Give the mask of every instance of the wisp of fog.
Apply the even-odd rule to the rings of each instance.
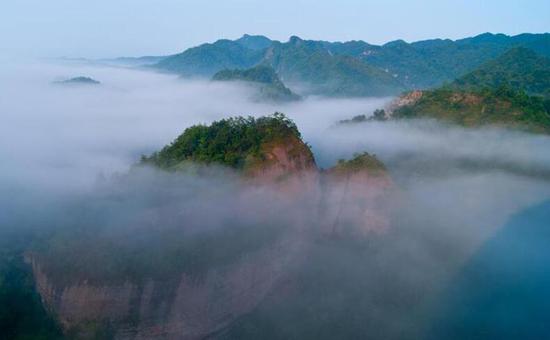
[[[348,159],[355,153],[367,151],[374,154],[385,163],[400,193],[393,217],[401,236],[392,238],[392,243],[374,259],[377,268],[385,268],[387,275],[373,269],[371,275],[381,274],[363,293],[365,298],[373,300],[387,282],[399,278],[404,285],[410,284],[411,294],[423,284],[429,285],[421,291],[433,298],[458,271],[487,239],[495,235],[511,216],[550,198],[550,137],[494,128],[465,129],[430,121],[397,121],[338,125],[338,121],[362,114],[368,115],[387,104],[392,98],[345,99],[310,97],[298,102],[283,104],[252,102],[248,87],[204,80],[188,80],[144,70],[117,68],[86,64],[33,63],[0,65],[0,203],[4,211],[0,217],[1,225],[12,230],[29,226],[36,228],[56,226],[76,228],[75,224],[121,226],[133,224],[135,228],[155,228],[157,224],[180,226],[182,218],[188,222],[189,230],[220,226],[231,228],[240,225],[297,223],[292,210],[305,209],[295,202],[278,202],[274,193],[261,190],[242,194],[243,200],[233,200],[233,193],[243,190],[234,174],[223,169],[214,169],[210,179],[145,170],[129,180],[131,185],[113,184],[117,178],[129,172],[142,154],[149,154],[171,142],[188,127],[238,115],[259,116],[282,112],[295,121],[305,142],[309,142],[319,167],[328,168],[341,159]],[[373,302],[370,307],[382,324],[395,331],[412,331],[408,325],[417,316],[402,305],[394,311]],[[101,82],[99,86],[63,87],[51,82],[81,75],[89,76]]]

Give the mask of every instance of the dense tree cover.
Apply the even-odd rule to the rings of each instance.
[[[212,79],[216,81],[241,81],[253,83],[258,86],[260,100],[265,100],[286,101],[299,99],[299,96],[295,94],[283,84],[274,70],[270,66],[264,65],[259,65],[252,68],[243,70],[236,69],[232,70],[223,70],[216,73]]]
[[[456,80],[452,85],[458,88],[469,89],[497,88],[501,86],[508,86],[516,90],[524,90],[530,95],[537,95],[550,97],[550,59],[545,57],[540,56],[531,50],[524,48],[514,48],[497,58],[483,65],[478,69]]]
[[[402,40],[393,41],[381,46],[372,45],[362,41],[353,41],[342,43],[333,43],[325,42],[325,47],[335,54],[353,56],[371,65],[386,70],[407,88],[428,88],[438,86],[447,81],[451,81],[475,69],[484,63],[497,57],[512,48],[520,46],[531,49],[541,55],[550,57],[550,34],[524,34],[513,36],[486,33],[473,37],[454,41],[449,39],[435,39],[409,43]]]
[[[341,120],[340,119],[339,124],[351,124],[367,122],[376,121],[385,121],[388,119],[386,115],[386,113],[384,109],[376,109],[373,113],[373,115],[369,117],[363,114],[355,116],[350,119]]]
[[[292,37],[288,43],[275,42],[270,52],[262,62],[270,65],[288,82],[304,83],[309,85],[308,93],[332,96],[381,96],[393,94],[403,90],[402,85],[389,73],[351,56],[345,55],[336,55],[332,53],[320,42],[303,40],[297,37]]]
[[[249,68],[260,62],[264,54],[264,50],[251,49],[244,45],[234,41],[224,39],[211,43],[204,44],[193,48],[188,49],[181,53],[166,58],[154,65],[154,67],[163,70],[177,73],[184,76],[201,76],[210,77],[217,72],[224,69]]]
[[[542,56],[550,57],[550,34],[524,34],[513,36],[486,33],[478,36],[454,41],[438,39],[409,43],[399,40],[380,46],[372,45],[362,41],[336,42],[303,40],[294,36],[287,42],[283,43],[260,36],[246,36],[235,41],[223,40],[189,49],[178,55],[170,56],[158,63],[155,67],[186,76],[211,76],[223,69],[245,69],[261,64],[271,65],[285,81],[305,83],[311,86],[311,92],[317,94],[343,96],[366,96],[396,94],[405,89],[436,87],[462,76],[513,48],[522,47],[530,49]]]
[[[264,36],[260,35],[254,35],[244,34],[243,36],[235,41],[242,46],[252,50],[264,50],[271,46],[273,42],[272,40]]]
[[[416,118],[421,117],[441,119],[467,126],[492,125],[498,125],[529,130],[535,132],[550,133],[550,114],[548,110],[548,100],[535,96],[529,96],[525,91],[512,89],[508,86],[504,85],[495,89],[491,88],[485,88],[473,91],[465,90],[458,90],[449,86],[430,91],[424,91],[422,97],[414,104],[401,107],[393,112],[392,118]]]
[[[240,117],[224,119],[214,122],[210,126],[196,125],[188,128],[168,146],[148,157],[142,157],[141,164],[150,164],[165,169],[172,169],[184,161],[191,161],[201,163],[215,163],[238,169],[243,169],[248,157],[263,157],[261,148],[264,143],[293,136],[302,138],[295,124],[282,113],[276,113],[270,116],[257,118],[251,117],[246,118]]]
[[[370,154],[366,152],[354,154],[353,158],[349,160],[340,159],[337,163],[331,170],[331,171],[336,173],[341,172],[347,173],[360,171],[365,170],[370,170],[369,173],[374,174],[372,173],[380,172],[385,173],[387,170],[384,164],[374,155]]]
[[[282,84],[279,78],[275,72],[271,67],[264,65],[259,65],[250,69],[242,70],[237,69],[231,70],[223,70],[215,74],[212,79],[221,81],[226,80],[240,80],[249,81],[267,84]]]

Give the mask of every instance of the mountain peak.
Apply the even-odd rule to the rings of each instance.
[[[289,42],[290,44],[294,44],[295,45],[304,41],[304,40],[297,36],[294,35],[289,38]]]
[[[490,42],[501,41],[505,40],[509,38],[510,37],[506,35],[501,33],[494,34],[494,33],[487,32],[478,35],[470,39],[473,41],[480,42]]]
[[[409,44],[403,40],[401,39],[397,39],[399,40],[390,41],[383,45],[385,47],[391,47],[404,46],[408,46]]]
[[[270,39],[262,35],[254,35],[244,34],[243,36],[235,41],[236,42],[242,46],[252,50],[262,50],[267,48],[272,45],[273,41]]]

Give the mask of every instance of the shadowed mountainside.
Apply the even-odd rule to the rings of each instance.
[[[252,99],[259,101],[274,101],[278,102],[283,101],[290,101],[299,100],[300,97],[287,88],[279,78],[275,71],[269,66],[260,65],[249,69],[243,70],[223,70],[216,73],[211,79],[215,81],[240,81],[252,86],[257,92]]]

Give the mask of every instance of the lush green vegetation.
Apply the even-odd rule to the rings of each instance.
[[[369,117],[363,114],[355,116],[350,119],[341,120],[340,119],[339,124],[353,124],[366,122],[377,121],[385,121],[388,119],[386,115],[386,113],[384,109],[376,109],[373,113],[373,115]]]
[[[261,35],[252,35],[244,34],[243,36],[235,41],[242,46],[252,50],[264,50],[268,48],[272,45],[273,41],[266,37]]]
[[[524,91],[518,91],[506,86],[502,86],[496,89],[485,88],[477,91],[460,90],[450,87],[444,87],[430,91],[424,91],[422,97],[414,104],[398,108],[393,114],[392,118],[436,118],[466,126],[498,125],[543,133],[550,133],[550,117],[548,100],[544,100],[542,97],[530,96]]]
[[[283,140],[290,136],[301,138],[300,134],[295,124],[283,114],[276,113],[271,116],[256,118],[251,117],[245,118],[241,117],[225,119],[214,122],[210,126],[198,125],[187,128],[174,142],[148,157],[142,157],[141,164],[150,164],[165,169],[174,169],[183,162],[190,161],[207,164],[214,163],[237,169],[243,169],[251,160],[263,157],[262,145],[268,142]]]
[[[304,40],[293,36],[288,43],[274,43],[272,50],[266,57],[263,62],[269,64],[288,82],[306,83],[310,86],[309,93],[336,96],[382,96],[398,92],[404,88],[391,74],[351,56],[341,55],[335,55],[325,48],[324,43]]]
[[[524,48],[514,48],[504,54],[498,58],[483,65],[478,69],[456,80],[453,84],[456,88],[475,90],[486,88],[497,88],[503,86],[507,86],[513,89],[526,91],[530,95],[536,95],[550,97],[550,59],[545,57],[540,56],[531,50]]]
[[[181,53],[166,58],[157,63],[154,67],[159,69],[189,77],[196,76],[201,76],[210,77],[217,72],[224,69],[244,69],[252,67],[261,61],[264,52],[263,50],[251,49],[245,45],[234,41],[226,40],[219,40],[211,44],[204,44],[197,47],[191,48]]]
[[[234,69],[236,70],[223,70],[217,73],[213,76],[213,80],[221,81],[230,80],[239,80],[255,82],[266,84],[277,85],[283,85],[279,78],[275,72],[271,67],[263,65],[258,66],[244,70]]]
[[[369,173],[386,173],[387,170],[384,164],[374,155],[365,152],[361,153],[355,154],[353,158],[349,160],[340,159],[338,162],[330,171],[336,173],[346,173],[346,174],[365,170],[369,170]]]
[[[300,97],[287,88],[279,78],[273,68],[265,65],[259,65],[252,68],[244,70],[234,69],[236,70],[222,70],[215,74],[212,79],[216,81],[242,81],[252,83],[258,86],[259,94],[257,99],[262,100],[285,101],[298,100]]]
[[[354,41],[343,43],[325,43],[327,48],[335,54],[353,56],[371,65],[387,70],[392,74],[407,88],[425,88],[434,87],[453,80],[475,69],[484,63],[497,57],[514,47],[523,47],[531,49],[541,55],[550,57],[550,34],[524,34],[513,36],[486,33],[473,37],[454,41],[447,39],[437,39],[408,43],[402,40],[393,41],[381,46],[371,45],[361,41]]]
[[[287,42],[283,43],[260,36],[246,36],[235,41],[220,40],[212,44],[206,44],[187,50],[180,54],[168,57],[154,67],[188,76],[211,76],[222,69],[246,69],[260,64],[271,65],[287,83],[291,81],[311,85],[310,93],[340,96],[363,96],[396,94],[406,89],[436,87],[462,76],[513,48],[522,47],[530,49],[542,56],[550,57],[550,34],[524,34],[513,36],[486,33],[478,36],[454,41],[438,39],[409,43],[399,40],[380,46],[372,45],[362,41],[335,42],[303,40],[294,36]]]

